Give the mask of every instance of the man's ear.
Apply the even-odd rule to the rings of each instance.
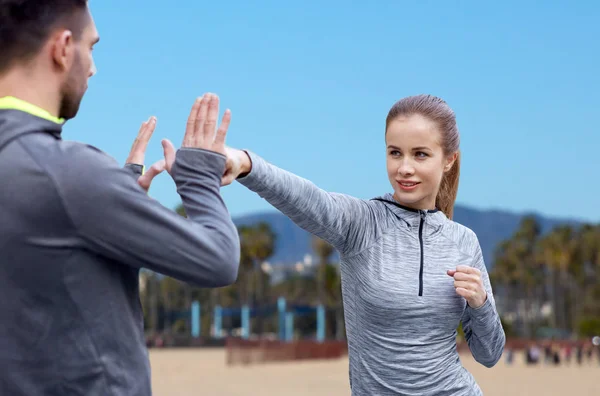
[[[54,37],[52,45],[51,54],[55,65],[62,70],[68,70],[72,65],[75,53],[75,44],[72,32],[68,30],[63,30]]]

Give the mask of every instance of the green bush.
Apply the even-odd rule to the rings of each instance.
[[[578,332],[581,337],[587,337],[600,336],[600,318],[595,317],[591,318],[584,318],[579,321],[578,328]]]

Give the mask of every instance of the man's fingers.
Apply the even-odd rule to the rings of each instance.
[[[142,122],[142,123],[134,141],[132,145],[132,151],[134,151],[138,144],[140,137],[148,124],[150,120],[149,118],[147,121]]]
[[[137,143],[137,150],[141,151],[145,153],[148,144],[155,130],[156,126],[156,117],[152,116],[146,123],[145,127],[142,127],[138,135],[138,139],[136,139]]]
[[[133,143],[128,157],[125,163],[130,163],[143,164],[146,150],[148,143],[152,136],[156,127],[156,117],[152,116],[147,121],[143,122]]]
[[[201,102],[202,98],[197,98],[194,103],[190,112],[186,126],[186,129],[183,141],[183,147],[192,147],[194,140],[194,136],[197,118],[197,114],[200,107]]]
[[[162,143],[165,164],[165,168],[169,173],[171,172],[171,168],[175,160],[176,156],[176,150],[174,146],[171,141],[167,139],[163,139],[161,143]]]
[[[206,119],[203,126],[203,137],[205,142],[210,146],[213,142],[215,138],[215,129],[217,121],[219,110],[219,97],[214,94],[210,94],[210,100],[208,106],[207,118]]]
[[[137,148],[139,144],[140,137],[145,129],[149,121],[149,120],[143,122],[142,123],[134,141],[132,144],[127,162],[130,163],[129,159],[131,159],[137,151]]]
[[[193,147],[199,148],[204,141],[203,128],[206,121],[208,111],[209,103],[211,100],[211,94],[205,94],[201,102],[197,112],[195,127]]]
[[[454,276],[456,272],[455,270],[447,270],[447,274],[452,277],[454,277]]]
[[[162,173],[165,169],[165,160],[161,159],[152,165],[143,175],[138,178],[138,184],[146,191],[148,191],[153,180],[158,174]]]
[[[216,136],[214,142],[214,147],[219,150],[224,148],[226,137],[227,132],[230,124],[231,118],[231,112],[228,108],[224,114],[220,125],[217,131]]]

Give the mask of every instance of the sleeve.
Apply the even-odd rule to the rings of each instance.
[[[220,194],[220,181],[225,165],[225,157],[216,153],[197,149],[181,149],[177,152],[172,174],[188,218],[184,218],[146,195],[131,175],[130,170],[118,167],[116,161],[104,154],[85,145],[71,147],[62,168],[55,176],[66,211],[85,246],[92,251],[120,263],[139,268],[143,267],[201,287],[219,287],[234,283],[237,277],[240,253],[239,236]]]
[[[375,213],[371,205],[366,201],[343,194],[327,192],[321,189],[311,182],[292,173],[272,165],[254,153],[246,151],[251,159],[252,167],[249,173],[238,178],[237,181],[260,196],[289,218],[300,227],[310,233],[315,235],[328,242],[342,253],[346,254],[361,249],[365,243],[375,237],[376,229]]]
[[[137,179],[143,174],[144,170],[144,166],[139,164],[130,163],[126,163],[124,167],[125,170],[128,171],[132,178],[137,182]]]
[[[474,258],[473,266],[481,271],[481,275],[484,286],[487,292],[487,298],[484,304],[480,307],[476,308],[472,308],[467,304],[462,319],[462,324],[465,338],[473,356],[476,361],[489,368],[493,367],[500,359],[504,350],[505,342],[505,334],[498,314],[496,308],[492,288],[479,243],[475,236],[476,246],[476,252]]]

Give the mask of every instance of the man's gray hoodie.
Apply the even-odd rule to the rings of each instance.
[[[218,287],[236,282],[239,258],[239,238],[219,191],[225,156],[198,149],[182,149],[177,152],[172,174],[188,217],[184,218],[149,197],[137,184],[136,179],[141,173],[141,166],[132,165],[121,168],[113,159],[91,146],[61,140],[61,124],[16,109],[2,109],[0,116],[0,395],[21,396],[151,396],[150,370],[143,328],[143,315],[139,297],[139,270],[146,268],[201,287]]]

